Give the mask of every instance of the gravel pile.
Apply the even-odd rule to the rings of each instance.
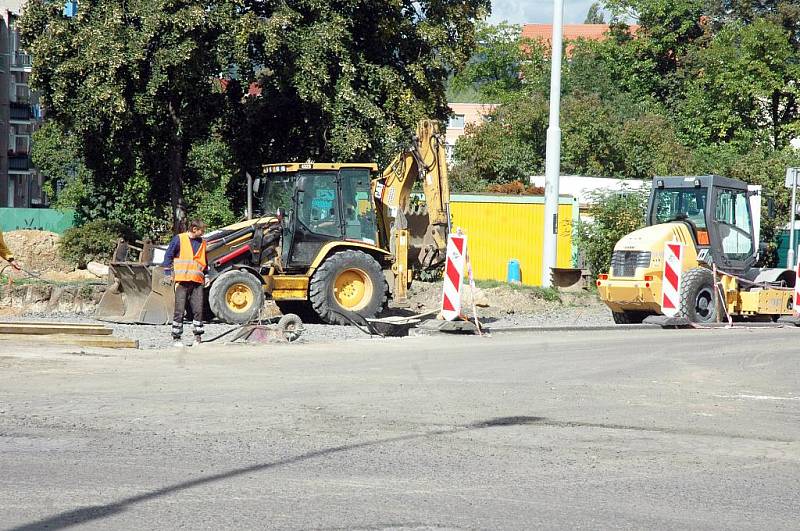
[[[478,308],[479,319],[488,327],[503,328],[547,326],[604,326],[613,324],[610,311],[601,303],[592,297],[583,297],[566,303],[538,301],[539,308],[537,312],[513,313],[506,312],[489,313],[484,309]],[[3,320],[32,320],[74,322],[100,324],[112,327],[115,336],[138,340],[141,349],[162,349],[171,348],[173,344],[170,333],[171,326],[131,325],[101,322],[94,319],[88,314],[61,312],[41,312],[12,317]],[[304,324],[305,329],[298,342],[307,343],[319,343],[368,338],[369,336],[354,326],[338,326],[315,324]],[[237,328],[233,325],[211,323],[206,325],[206,339],[212,339],[219,335]],[[192,339],[190,323],[184,326],[184,342],[188,344]],[[217,340],[221,344],[229,341],[234,332]],[[467,313],[471,316],[471,307]]]
[[[161,349],[172,348],[171,325],[137,325],[110,323],[96,320],[90,316],[71,313],[36,313],[4,318],[7,321],[47,321],[96,324],[111,327],[114,331],[114,336],[130,338],[139,341],[140,349]],[[297,342],[308,343],[331,342],[370,337],[354,327],[311,324],[304,324],[304,330]],[[233,325],[210,323],[205,325],[205,339],[211,339],[223,333],[231,331],[238,327]],[[183,343],[189,344],[192,339],[191,322],[184,325]],[[234,332],[217,340],[221,344],[229,341]]]
[[[511,314],[494,319],[490,318],[485,321],[493,327],[524,327],[547,326],[605,326],[614,324],[610,310],[603,305],[591,305],[584,307],[574,307],[554,308],[546,312],[534,314]]]

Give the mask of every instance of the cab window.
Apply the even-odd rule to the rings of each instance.
[[[304,191],[300,195],[298,218],[310,231],[318,234],[341,237],[341,229],[339,211],[339,205],[337,199],[337,191],[336,172],[310,174],[304,181]]]
[[[655,194],[653,214],[654,218],[651,222],[657,224],[686,219],[692,222],[698,229],[703,230],[707,229],[706,214],[707,190],[700,188],[682,189],[658,189]]]
[[[754,252],[751,231],[751,222],[750,211],[746,192],[734,190],[720,190],[718,194],[715,215],[724,254],[731,260],[745,260]]]
[[[341,169],[340,175],[342,190],[342,200],[344,217],[345,233],[345,238],[363,241],[374,245],[377,231],[376,220],[370,193],[370,170],[363,168],[354,168],[352,169]]]

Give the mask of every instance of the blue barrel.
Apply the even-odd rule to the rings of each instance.
[[[519,260],[515,259],[510,259],[508,263],[507,270],[507,283],[521,283],[521,268]]]

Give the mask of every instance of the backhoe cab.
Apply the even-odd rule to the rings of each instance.
[[[689,177],[658,177],[654,179],[647,210],[647,226],[624,237],[615,245],[608,274],[600,275],[597,282],[600,297],[611,309],[615,322],[622,324],[638,323],[648,316],[661,313],[662,276],[665,244],[674,240],[685,244],[680,295],[680,315],[693,322],[714,322],[725,316],[769,319],[792,313],[792,290],[796,278],[791,270],[755,268],[759,251],[758,228],[760,217],[760,192],[749,190],[747,183],[719,176],[693,176]],[[711,269],[715,267],[718,273],[716,280]]]
[[[281,246],[276,260],[269,264],[269,270],[263,272],[266,291],[284,313],[295,313],[307,320],[316,317],[331,323],[347,324],[354,313],[371,316],[382,310],[387,300],[389,286],[384,271],[391,268],[393,260],[390,252],[382,247],[378,227],[378,215],[371,195],[372,175],[378,170],[375,164],[304,164],[265,165],[265,177],[260,184],[262,212],[268,217],[279,219],[281,224]]]

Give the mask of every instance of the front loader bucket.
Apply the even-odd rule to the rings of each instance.
[[[120,323],[131,323],[161,325],[171,323],[174,309],[174,296],[171,284],[162,282],[164,275],[164,267],[148,265],[136,262],[111,262],[109,269],[109,286],[102,298],[96,312],[96,319],[105,321]]]

